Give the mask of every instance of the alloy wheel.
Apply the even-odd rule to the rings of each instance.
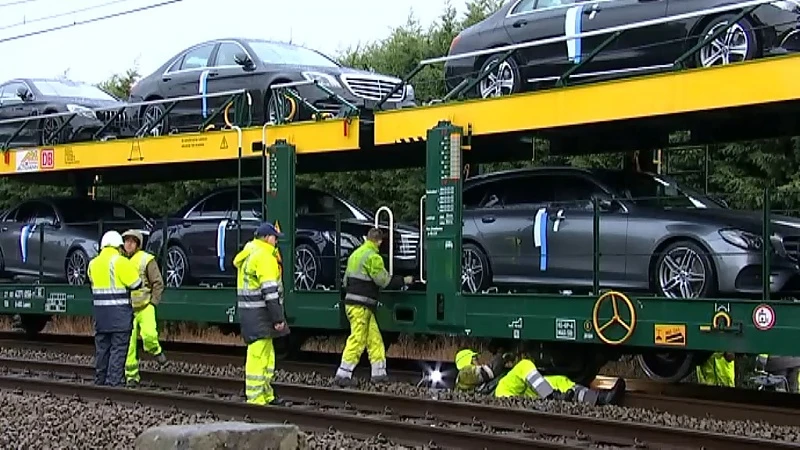
[[[186,261],[182,253],[174,247],[168,249],[166,267],[166,283],[168,287],[180,287],[184,281],[186,270]]]
[[[86,275],[88,263],[86,256],[80,251],[74,251],[68,258],[66,272],[68,284],[73,285],[82,285],[86,283],[87,279]]]
[[[317,275],[317,268],[316,259],[310,249],[302,247],[296,249],[295,256],[295,264],[294,281],[295,287],[299,290],[309,290],[313,289],[316,283]]]
[[[278,102],[282,101],[282,108],[287,117],[284,118],[284,122],[290,122],[291,118],[289,115],[292,107],[290,101],[286,96],[273,92],[273,94],[270,98],[268,102],[267,109],[267,116],[268,122],[274,123],[278,123]],[[282,100],[278,100],[278,95]]]
[[[462,277],[461,281],[462,289],[470,293],[477,293],[484,282],[484,268],[480,257],[473,249],[465,249],[462,253]]]
[[[716,65],[725,65],[735,62],[744,61],[747,57],[750,47],[750,40],[746,31],[739,23],[735,23],[723,33],[700,50],[700,62],[703,67],[708,67]],[[727,26],[728,21],[722,21],[710,29],[706,34],[704,39],[709,37],[721,27]]]
[[[702,258],[693,250],[687,247],[675,247],[668,252],[662,260],[658,269],[658,279],[661,290],[667,298],[697,298],[703,293],[706,286],[707,270]]]
[[[58,135],[52,136],[53,134],[60,126],[59,122],[57,118],[52,117],[43,119],[42,126],[42,141],[43,145],[54,145],[59,143]]]
[[[159,136],[163,135],[164,121],[159,121],[163,115],[163,109],[158,105],[150,105],[146,107],[143,115],[144,117],[144,123],[150,124],[157,123],[148,133],[152,136]]]
[[[507,61],[503,61],[485,78],[479,84],[480,93],[482,98],[497,97],[505,95],[509,95],[513,93],[515,81],[515,74],[511,64]]]

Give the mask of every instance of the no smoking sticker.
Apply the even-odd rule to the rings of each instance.
[[[774,310],[770,306],[765,304],[761,304],[754,309],[753,314],[753,320],[754,326],[758,329],[762,331],[771,329],[775,323],[775,315]]]

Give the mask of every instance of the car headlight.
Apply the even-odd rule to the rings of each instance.
[[[360,246],[361,244],[358,239],[351,235],[346,233],[341,233],[340,248],[342,250],[350,251]],[[326,231],[321,234],[327,241],[335,245],[336,245],[335,232]]]
[[[406,100],[414,100],[415,98],[415,92],[414,87],[410,84],[406,84],[405,87],[404,96]]]
[[[796,12],[800,13],[800,0],[780,0],[771,3],[771,5],[780,9],[790,12]]]
[[[99,243],[94,243],[93,246],[94,251],[99,253],[100,249]]]
[[[720,236],[728,243],[737,247],[747,250],[761,250],[763,243],[762,237],[756,234],[737,229],[724,229],[719,231]]]
[[[308,80],[317,82],[321,86],[329,88],[341,88],[341,84],[332,76],[328,74],[317,72],[302,72],[302,76]]]
[[[69,112],[77,114],[84,117],[92,119],[96,119],[95,113],[89,108],[83,106],[71,104],[67,104],[66,107]]]

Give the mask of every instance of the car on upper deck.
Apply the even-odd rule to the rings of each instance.
[[[93,85],[64,79],[19,78],[0,84],[0,145],[10,139],[9,145],[18,146],[32,146],[51,145],[72,141],[90,140],[97,131],[101,130],[106,122],[112,121],[109,127],[105,128],[100,138],[120,135],[126,131],[127,119],[124,112],[115,118],[115,109],[96,111],[97,108],[124,107],[124,103],[112,95]],[[31,120],[21,131],[17,132],[27,118],[33,116],[64,113],[60,116],[48,117],[38,120]],[[59,132],[55,133],[69,119],[68,124]],[[75,114],[74,118],[70,119],[70,113]]]
[[[587,57],[610,37],[610,33],[520,48],[501,64],[496,64],[504,53],[470,56],[469,52],[584,33],[690,13],[731,4],[718,0],[511,0],[486,19],[462,31],[451,43],[449,56],[465,54],[462,58],[447,61],[445,67],[446,84],[450,90],[467,77],[474,77],[494,66],[490,75],[477,85],[475,95],[485,98],[532,90],[538,87],[551,86],[563,74]],[[570,79],[575,81],[628,76],[667,69],[683,54],[737,17],[738,10],[723,13],[709,14],[623,31],[616,40],[598,53],[596,57],[572,74]],[[796,0],[781,0],[760,6],[751,13],[739,18],[730,28],[697,52],[688,62],[695,67],[718,65],[800,50],[800,2]]]
[[[168,243],[165,267],[167,285],[175,287],[191,284],[235,285],[236,271],[232,264],[233,258],[243,245],[250,240],[262,219],[258,186],[247,185],[242,187],[240,235],[237,240],[238,195],[236,187],[225,187],[207,193],[189,202],[169,219],[167,226]],[[295,288],[305,290],[334,287],[337,276],[341,277],[348,255],[363,242],[363,237],[374,224],[374,215],[345,199],[316,189],[297,187],[295,196],[296,220],[294,278]],[[394,271],[399,274],[413,274],[417,265],[419,234],[418,229],[396,223],[394,234]],[[149,238],[148,251],[158,255],[163,247],[163,226],[159,226]],[[336,255],[336,214],[340,221],[340,254]],[[388,251],[389,241],[387,237],[381,250],[388,268]]]
[[[284,102],[287,121],[310,119],[311,111],[304,106],[286,98],[273,97],[272,85],[293,82],[314,82],[329,89],[360,108],[373,109],[380,100],[403,81],[397,78],[346,67],[320,52],[293,44],[254,39],[230,38],[204,42],[181,51],[149,75],[138,81],[131,89],[130,102],[139,102],[190,96],[205,92],[211,94],[246,88],[252,99],[252,123],[260,124],[276,120],[280,100]],[[164,130],[197,128],[213,111],[218,111],[227,99],[219,96],[180,102],[170,111],[166,120],[150,130],[153,135],[165,134]],[[320,111],[337,115],[342,105],[315,86],[306,85],[293,88],[302,97]],[[383,109],[416,106],[413,87],[405,84],[383,104]],[[160,120],[166,110],[166,103],[157,103],[138,108],[141,123]]]
[[[8,276],[22,276],[35,277],[41,274],[44,279],[57,282],[67,282],[72,285],[82,285],[88,281],[86,273],[90,259],[97,255],[100,238],[105,231],[114,230],[139,229],[148,235],[153,223],[133,208],[117,202],[79,197],[43,197],[22,202],[0,214],[0,272]]]
[[[601,287],[630,291],[649,291],[668,298],[709,298],[718,294],[748,296],[761,294],[763,249],[761,213],[731,210],[713,199],[692,191],[664,176],[635,171],[559,167],[507,171],[466,179],[463,189],[464,216],[462,285],[466,292],[480,292],[492,286],[512,288],[543,288],[587,292],[593,288],[593,199],[597,199],[599,207],[599,279]],[[773,236],[769,245],[771,291],[781,296],[794,297],[800,289],[800,220],[774,214],[771,225]]]

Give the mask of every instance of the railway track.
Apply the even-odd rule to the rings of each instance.
[[[432,442],[439,447],[452,448],[554,449],[582,447],[645,448],[700,448],[773,449],[800,448],[800,444],[637,423],[464,403],[405,397],[369,392],[277,383],[274,388],[294,404],[288,408],[258,407],[242,403],[242,380],[143,371],[142,377],[153,384],[137,389],[115,389],[89,385],[94,370],[89,366],[23,360],[1,359],[0,389],[17,389],[61,395],[79,395],[85,399],[109,399],[198,412],[209,411],[226,418],[241,418],[246,416],[255,421],[276,422],[288,421],[310,431],[323,431],[331,427],[350,435],[368,437],[379,433],[396,443],[407,445],[427,445]]]

